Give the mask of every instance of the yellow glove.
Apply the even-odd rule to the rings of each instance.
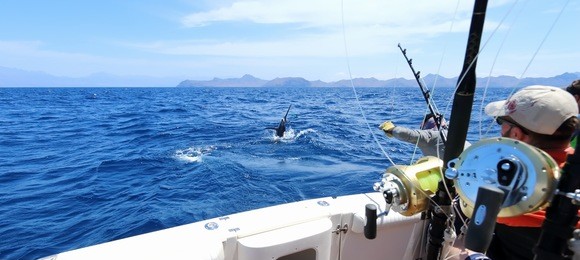
[[[378,127],[385,132],[388,137],[392,137],[392,130],[394,129],[395,125],[390,121],[385,121]]]

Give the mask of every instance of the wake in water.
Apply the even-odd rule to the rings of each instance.
[[[185,149],[181,150],[177,150],[174,154],[174,158],[175,158],[180,161],[182,161],[188,163],[198,162],[202,162],[203,156],[208,155],[217,148],[214,146],[208,146],[210,147],[200,148],[192,147]]]

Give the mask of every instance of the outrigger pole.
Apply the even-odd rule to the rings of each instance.
[[[458,85],[454,97],[450,119],[448,137],[445,148],[444,156],[443,173],[447,168],[447,164],[453,159],[457,158],[463,151],[469,125],[476,84],[476,66],[488,0],[476,0],[474,6],[464,62],[462,71],[458,80]],[[435,260],[439,259],[443,240],[443,236],[448,223],[447,215],[450,212],[451,200],[455,195],[455,191],[452,180],[444,178],[438,183],[437,191],[433,199],[437,203],[431,203],[429,211],[431,217],[429,231],[429,236],[427,256],[427,260]],[[447,186],[451,194],[447,194]]]
[[[433,104],[434,102],[431,97],[430,91],[423,85],[420,79],[420,71],[416,72],[412,64],[412,59],[409,59],[406,54],[406,49],[403,49],[399,42],[398,46],[406,60],[412,71],[421,91],[429,109],[431,114],[434,116],[435,122],[438,130],[441,130],[442,123],[443,117],[437,110]],[[442,131],[439,131],[441,137],[444,145],[445,145],[447,138]]]

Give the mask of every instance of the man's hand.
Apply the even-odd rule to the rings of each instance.
[[[395,125],[390,121],[385,121],[378,127],[385,132],[387,136],[392,137],[392,131],[395,127]]]

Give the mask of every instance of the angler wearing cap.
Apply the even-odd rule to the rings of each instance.
[[[559,88],[548,86],[535,85],[521,89],[508,99],[490,103],[485,108],[486,115],[495,117],[497,122],[501,125],[501,136],[518,140],[534,146],[548,153],[558,164],[563,165],[568,154],[574,150],[569,147],[569,141],[578,124],[578,106],[572,95]],[[492,241],[487,254],[492,259],[533,259],[533,249],[541,233],[541,226],[545,218],[545,211],[541,210],[515,217],[498,218]]]

